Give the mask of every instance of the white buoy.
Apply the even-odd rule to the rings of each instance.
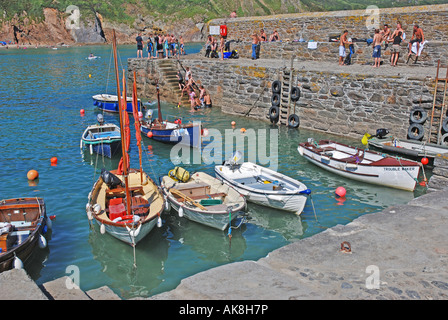
[[[160,216],[158,218],[157,225],[159,228],[162,227],[162,220]]]
[[[97,204],[94,205],[93,208],[94,213],[98,215],[101,211],[102,209],[101,210],[101,205],[97,203]]]
[[[179,209],[178,213],[179,217],[183,217],[183,206],[180,206]]]
[[[23,263],[21,259],[16,256],[14,259],[13,263],[14,269],[23,269]]]
[[[39,248],[43,249],[47,246],[47,242],[44,236],[43,235],[39,235],[39,239],[38,242]]]
[[[103,224],[101,224],[100,229],[100,233],[103,234],[105,233],[105,225]]]

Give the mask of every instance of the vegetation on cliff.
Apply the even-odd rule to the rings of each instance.
[[[8,20],[16,16],[24,16],[24,11],[29,18],[42,18],[44,8],[54,8],[64,13],[69,5],[74,5],[80,8],[81,17],[90,18],[96,12],[100,13],[104,18],[110,21],[132,24],[136,17],[151,16],[159,20],[179,20],[190,18],[196,23],[205,22],[213,18],[228,17],[231,11],[236,11],[238,16],[256,16],[307,11],[325,11],[342,10],[363,9],[372,4],[372,0],[328,0],[324,1],[312,0],[211,0],[108,0],[101,1],[97,0],[24,0],[18,1],[0,0],[0,8],[3,13],[0,18]],[[373,3],[379,7],[394,7],[429,4],[448,3],[448,0],[378,0]]]

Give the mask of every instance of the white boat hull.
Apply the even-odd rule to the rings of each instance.
[[[235,170],[230,169],[230,167],[226,165],[216,166],[215,171],[216,177],[225,183],[233,187],[249,201],[260,205],[284,211],[293,212],[299,215],[304,209],[307,199],[307,194],[299,193],[307,189],[303,183],[268,169],[249,163],[245,163],[240,168],[241,176],[245,176],[244,169],[248,169],[247,172],[250,176],[250,168],[244,165],[256,166],[256,170],[260,170],[265,177],[275,178],[281,181],[289,183],[293,187],[288,190],[277,191],[273,190],[259,189],[251,187],[244,183],[237,182],[234,178],[239,175],[235,175]]]
[[[410,191],[414,190],[418,179],[420,167],[416,161],[414,165],[405,165],[411,162],[407,160],[397,161],[400,163],[407,163],[403,165],[399,164],[395,166],[389,165],[371,165],[374,161],[370,162],[363,160],[357,163],[352,163],[341,160],[339,161],[331,157],[314,152],[307,148],[299,145],[298,152],[312,163],[328,171],[341,176],[358,181],[400,189]],[[373,154],[373,152],[368,152]]]

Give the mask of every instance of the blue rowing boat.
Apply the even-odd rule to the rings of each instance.
[[[147,137],[163,143],[179,144],[196,148],[200,148],[201,144],[201,123],[189,123],[184,125],[180,122],[176,123],[167,121],[163,121],[160,123],[157,121],[152,122],[146,121],[141,121],[141,130],[143,134]]]
[[[99,124],[92,125],[87,127],[82,136],[80,144],[80,148],[83,149],[83,147],[88,146],[91,154],[95,153],[102,155],[106,157],[111,158],[121,149],[121,136],[120,129],[117,125],[110,123],[104,124],[103,116],[100,114],[97,116]]]
[[[97,94],[92,97],[93,99],[93,105],[101,110],[108,112],[111,112],[118,113],[118,99],[116,95],[104,94]],[[131,97],[127,97],[126,111],[129,113],[133,113],[132,106],[132,99]],[[138,100],[138,111],[141,111],[141,102],[142,101]]]

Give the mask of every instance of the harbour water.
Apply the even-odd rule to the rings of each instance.
[[[96,122],[96,115],[101,112],[93,106],[91,97],[97,93],[116,93],[110,46],[86,46],[54,49],[49,48],[0,50],[0,67],[3,72],[0,82],[1,109],[0,136],[1,158],[0,199],[29,196],[44,197],[48,215],[56,215],[46,249],[37,251],[25,267],[30,276],[39,284],[68,275],[73,275],[73,270],[79,270],[80,289],[87,290],[107,285],[123,298],[146,297],[175,288],[183,278],[210,268],[232,262],[264,257],[271,251],[289,243],[313,235],[338,224],[346,224],[361,215],[378,211],[393,204],[405,203],[424,192],[424,188],[419,185],[414,193],[360,183],[331,174],[307,162],[297,151],[298,144],[312,137],[316,140],[327,138],[362,147],[361,141],[331,136],[302,129],[279,127],[278,170],[305,183],[311,189],[314,207],[309,200],[301,217],[248,203],[248,220],[238,229],[233,229],[231,240],[226,233],[179,218],[174,212],[163,214],[163,225],[139,243],[136,249],[137,268],[133,268],[133,251],[130,246],[100,232],[98,226],[91,230],[84,210],[88,195],[102,168],[115,169],[120,158],[106,159],[80,151],[81,134],[87,126]],[[266,122],[221,113],[218,108],[191,113],[187,107],[178,108],[174,105],[162,103],[163,113],[183,116],[184,121],[202,121],[204,127],[219,130],[224,135],[225,129],[231,129],[231,121],[236,121],[236,129],[277,129]],[[155,142],[144,137],[143,169],[156,181],[175,166],[170,159],[171,146]],[[121,67],[127,70],[127,58],[136,56],[135,46],[119,46]],[[182,165],[189,171],[204,171],[213,175],[214,165],[202,163]],[[131,145],[131,165],[137,167],[138,151],[132,136]],[[336,200],[334,190],[339,186],[346,187],[347,194],[345,201]],[[39,180],[30,182],[25,175],[32,169],[39,171]],[[104,114],[105,121],[118,124],[118,114]],[[187,53],[199,52],[200,44],[187,45]],[[90,52],[102,58],[94,60],[86,59]],[[56,166],[49,164],[52,157],[59,158]],[[80,108],[85,110],[85,116],[80,116]]]

